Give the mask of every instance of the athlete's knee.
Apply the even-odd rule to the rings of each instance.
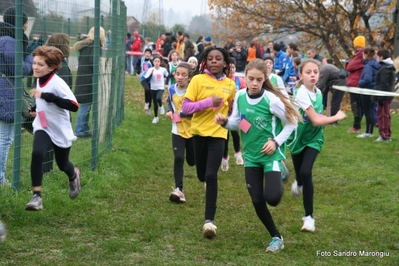
[[[265,199],[267,203],[271,206],[275,207],[276,206],[281,202],[282,196],[283,193],[275,193],[274,195],[270,194],[269,195],[265,195]]]
[[[176,155],[175,154],[175,158],[174,160],[175,164],[183,164],[184,162],[184,156],[180,154]]]

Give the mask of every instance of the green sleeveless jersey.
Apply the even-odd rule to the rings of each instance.
[[[240,134],[242,139],[244,156],[247,162],[264,165],[273,161],[280,161],[286,159],[286,147],[285,143],[278,147],[272,155],[268,155],[261,152],[263,146],[268,140],[268,138],[274,138],[282,131],[283,127],[282,121],[271,113],[270,108],[270,100],[265,93],[259,99],[251,99],[247,97],[246,90],[240,90],[237,100],[237,105],[241,120],[246,119],[251,125],[246,134],[241,130]]]
[[[171,62],[169,62],[169,68],[170,76],[170,80],[169,85],[172,85],[176,83],[176,81],[173,75],[171,74],[174,73],[175,73],[178,65],[179,64],[175,65]]]
[[[287,141],[287,144],[292,154],[296,155],[300,153],[306,146],[316,149],[320,152],[322,148],[324,141],[324,126],[314,126],[307,115],[306,115],[305,111],[300,108],[298,108],[299,113],[303,116],[303,122],[299,122],[297,129],[293,131],[291,135]],[[316,95],[316,99],[314,102],[305,87],[301,87],[294,91],[294,99],[300,89],[305,89],[311,102],[312,106],[316,113],[322,114],[323,110],[322,96],[321,91],[317,89]],[[295,107],[297,105],[294,103]]]

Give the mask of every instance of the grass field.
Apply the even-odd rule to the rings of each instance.
[[[128,76],[126,80],[125,119],[114,135],[112,150],[102,157],[97,172],[90,172],[87,164],[79,162],[89,161],[88,154],[80,151],[90,140],[77,140],[72,147],[71,158],[82,169],[82,194],[75,200],[69,200],[66,176],[57,169],[51,174],[45,176],[42,190],[44,210],[37,212],[28,212],[23,209],[31,196],[29,175],[25,172],[20,191],[16,192],[1,187],[0,214],[8,229],[8,238],[0,247],[0,265],[399,265],[399,203],[398,152],[399,148],[399,115],[392,116],[393,141],[389,143],[376,143],[369,139],[358,139],[355,135],[346,133],[352,122],[351,114],[337,126],[325,127],[325,145],[315,164],[314,170],[316,231],[312,233],[301,233],[303,210],[301,199],[293,199],[289,189],[294,178],[291,159],[286,160],[291,173],[290,179],[285,185],[285,192],[282,202],[275,208],[270,208],[276,223],[285,241],[285,249],[275,254],[264,253],[271,239],[266,230],[256,216],[245,185],[243,167],[234,165],[231,159],[229,172],[219,172],[219,196],[215,223],[218,227],[217,236],[214,240],[203,239],[201,230],[204,220],[204,186],[196,178],[195,169],[185,165],[185,192],[187,203],[178,205],[170,202],[168,197],[173,185],[173,154],[171,142],[171,124],[163,116],[158,124],[152,125],[152,118],[143,113],[143,93],[137,77]],[[378,137],[377,128],[374,134]]]

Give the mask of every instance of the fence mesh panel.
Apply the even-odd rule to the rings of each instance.
[[[22,186],[30,187],[30,167],[33,139],[31,122],[22,116],[23,104],[22,95],[24,89],[28,94],[30,90],[37,87],[37,81],[32,72],[32,66],[27,58],[39,45],[48,45],[55,46],[64,52],[65,66],[57,74],[64,79],[76,96],[80,107],[80,112],[71,112],[71,122],[78,139],[73,142],[70,159],[81,168],[95,170],[102,153],[110,149],[114,130],[121,122],[123,118],[125,75],[125,59],[126,9],[124,2],[119,0],[97,0],[93,1],[61,0],[3,0],[0,5],[0,84],[0,183],[4,177],[18,189]],[[45,173],[51,173],[53,168],[57,168],[50,149],[42,166]]]

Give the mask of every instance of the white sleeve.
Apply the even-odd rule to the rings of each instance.
[[[307,89],[300,88],[297,93],[295,97],[295,102],[299,107],[305,111],[311,106],[312,106],[312,104],[310,100],[309,96],[306,90]]]
[[[238,96],[242,93],[239,93],[240,91],[236,93],[233,105],[232,113],[228,119],[226,125],[225,123],[224,128],[231,130],[237,130],[241,119],[240,118],[240,114],[238,110],[238,106],[237,102]]]
[[[152,71],[153,67],[152,67],[148,69],[145,73],[144,77],[147,78],[152,74]]]
[[[284,124],[283,130],[273,139],[280,145],[283,144],[289,137],[294,130],[296,129],[297,125],[289,122],[287,119],[285,112],[285,106],[281,100],[276,96],[275,97],[277,98],[270,101],[270,110],[272,114],[280,119]]]
[[[277,80],[277,84],[278,88],[285,88],[284,82],[283,81],[281,77],[277,75],[276,76]]]

